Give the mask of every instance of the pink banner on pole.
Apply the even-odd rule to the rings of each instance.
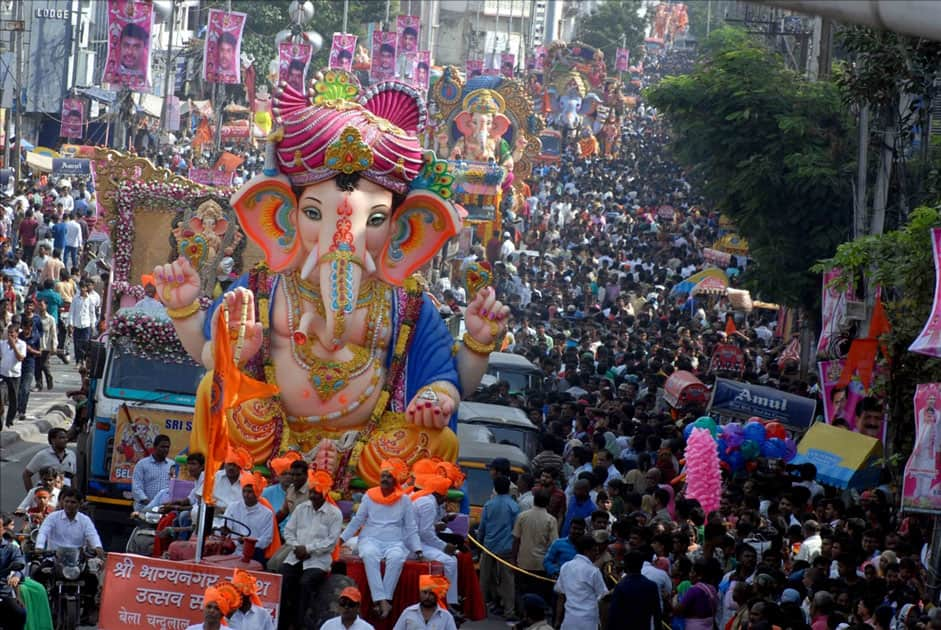
[[[502,53],[500,59],[501,66],[500,71],[501,74],[506,77],[513,78],[515,73],[515,68],[516,56],[512,53]]]
[[[616,52],[615,70],[618,72],[627,72],[629,67],[630,52],[629,49],[622,48],[618,48]]]
[[[178,131],[180,127],[181,111],[181,103],[178,97],[172,95],[167,97],[166,129],[170,131]]]
[[[397,50],[399,54],[417,53],[419,49],[419,40],[421,25],[421,21],[419,16],[399,15],[396,19]]]
[[[203,77],[205,81],[212,83],[237,84],[241,83],[240,62],[240,50],[242,34],[246,19],[246,13],[228,12],[217,9],[210,9],[204,46],[203,63]]]
[[[821,308],[822,314],[822,321],[821,332],[817,347],[817,354],[826,356],[829,352],[829,346],[838,335],[842,321],[846,311],[846,302],[854,296],[852,288],[841,290],[829,285],[841,275],[841,269],[834,269],[823,273],[823,288]]]
[[[427,50],[423,50],[418,53],[416,65],[415,69],[412,75],[415,85],[421,89],[427,91],[430,84],[430,65],[431,53]]]
[[[484,65],[483,60],[477,59],[467,59],[465,67],[466,75],[468,79],[477,76],[481,76],[483,73]]]
[[[279,45],[279,82],[290,86],[301,93],[305,93],[305,82],[309,65],[313,52],[312,45],[307,43],[294,43],[285,41]]]
[[[328,68],[351,71],[353,58],[357,40],[357,36],[353,34],[343,33],[334,33],[331,48],[328,64]]]
[[[535,48],[533,68],[534,72],[544,72],[547,57],[546,46],[539,46]]]
[[[372,54],[370,72],[370,78],[375,81],[393,79],[395,75],[397,35],[392,32],[374,31],[372,38]]]
[[[904,469],[902,497],[902,510],[941,512],[941,411],[937,407],[941,393],[941,384],[937,383],[917,384],[914,400],[915,438],[913,449]]]
[[[151,50],[151,34],[153,22],[153,6],[151,2],[140,0],[108,0],[108,50],[102,82],[114,86],[121,86],[138,91],[149,91],[151,87],[150,58]]]
[[[69,139],[78,139],[83,137],[84,115],[84,103],[82,99],[76,98],[65,98],[62,103],[60,130],[60,136]]]
[[[857,430],[856,423],[856,409],[859,402],[865,397],[873,394],[873,389],[867,390],[860,380],[858,376],[853,376],[847,387],[837,387],[845,362],[844,358],[839,360],[818,361],[819,383],[822,392],[824,416],[827,423],[841,425],[845,422],[846,426],[851,430]],[[874,380],[880,376],[881,367],[877,365],[874,369]]]
[[[939,301],[941,297],[941,228],[932,228],[931,233],[933,258],[936,272],[934,298],[930,315],[919,335],[909,347],[909,351],[935,357],[941,357],[941,305]]]

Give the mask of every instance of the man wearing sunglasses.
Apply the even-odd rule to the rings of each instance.
[[[343,589],[340,594],[338,602],[341,612],[340,616],[328,620],[321,626],[321,630],[374,630],[373,626],[359,617],[359,613],[361,604],[361,593],[354,585]]]

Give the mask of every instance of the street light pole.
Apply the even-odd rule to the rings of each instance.
[[[343,33],[348,33],[348,20],[349,4],[349,0],[344,0],[343,11],[343,16],[342,29]]]
[[[175,0],[171,0],[171,7],[169,36],[166,61],[163,96],[163,102],[161,112],[161,129],[166,130],[168,121],[167,117],[168,111],[168,100],[170,96],[170,86],[173,40],[175,27],[177,6]]]

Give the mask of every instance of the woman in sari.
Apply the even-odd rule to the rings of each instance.
[[[685,630],[713,630],[714,619],[718,609],[719,601],[717,586],[721,573],[721,567],[716,559],[700,559],[693,563],[689,578],[693,585],[680,597],[675,598],[674,607],[674,615],[685,619]]]

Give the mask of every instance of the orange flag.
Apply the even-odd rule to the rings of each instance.
[[[846,387],[857,371],[861,382],[867,390],[871,386],[877,350],[877,339],[856,339],[852,341],[837,387]]]
[[[725,333],[728,337],[732,335],[737,332],[737,329],[734,322],[733,316],[731,314],[727,315],[727,319],[725,327]]]
[[[883,335],[891,332],[891,327],[881,299],[877,296],[871,319],[867,337],[873,339],[878,339]],[[888,348],[886,343],[880,341],[879,345],[884,357],[888,358]]]
[[[206,472],[202,500],[211,505],[215,472],[225,460],[229,447],[228,424],[226,420],[226,411],[235,408],[244,401],[276,395],[279,391],[277,387],[254,379],[243,373],[236,364],[233,355],[224,306],[220,304],[215,313],[216,319],[213,338],[214,366],[212,377],[211,399],[209,407],[208,430],[209,435],[205,466]]]

